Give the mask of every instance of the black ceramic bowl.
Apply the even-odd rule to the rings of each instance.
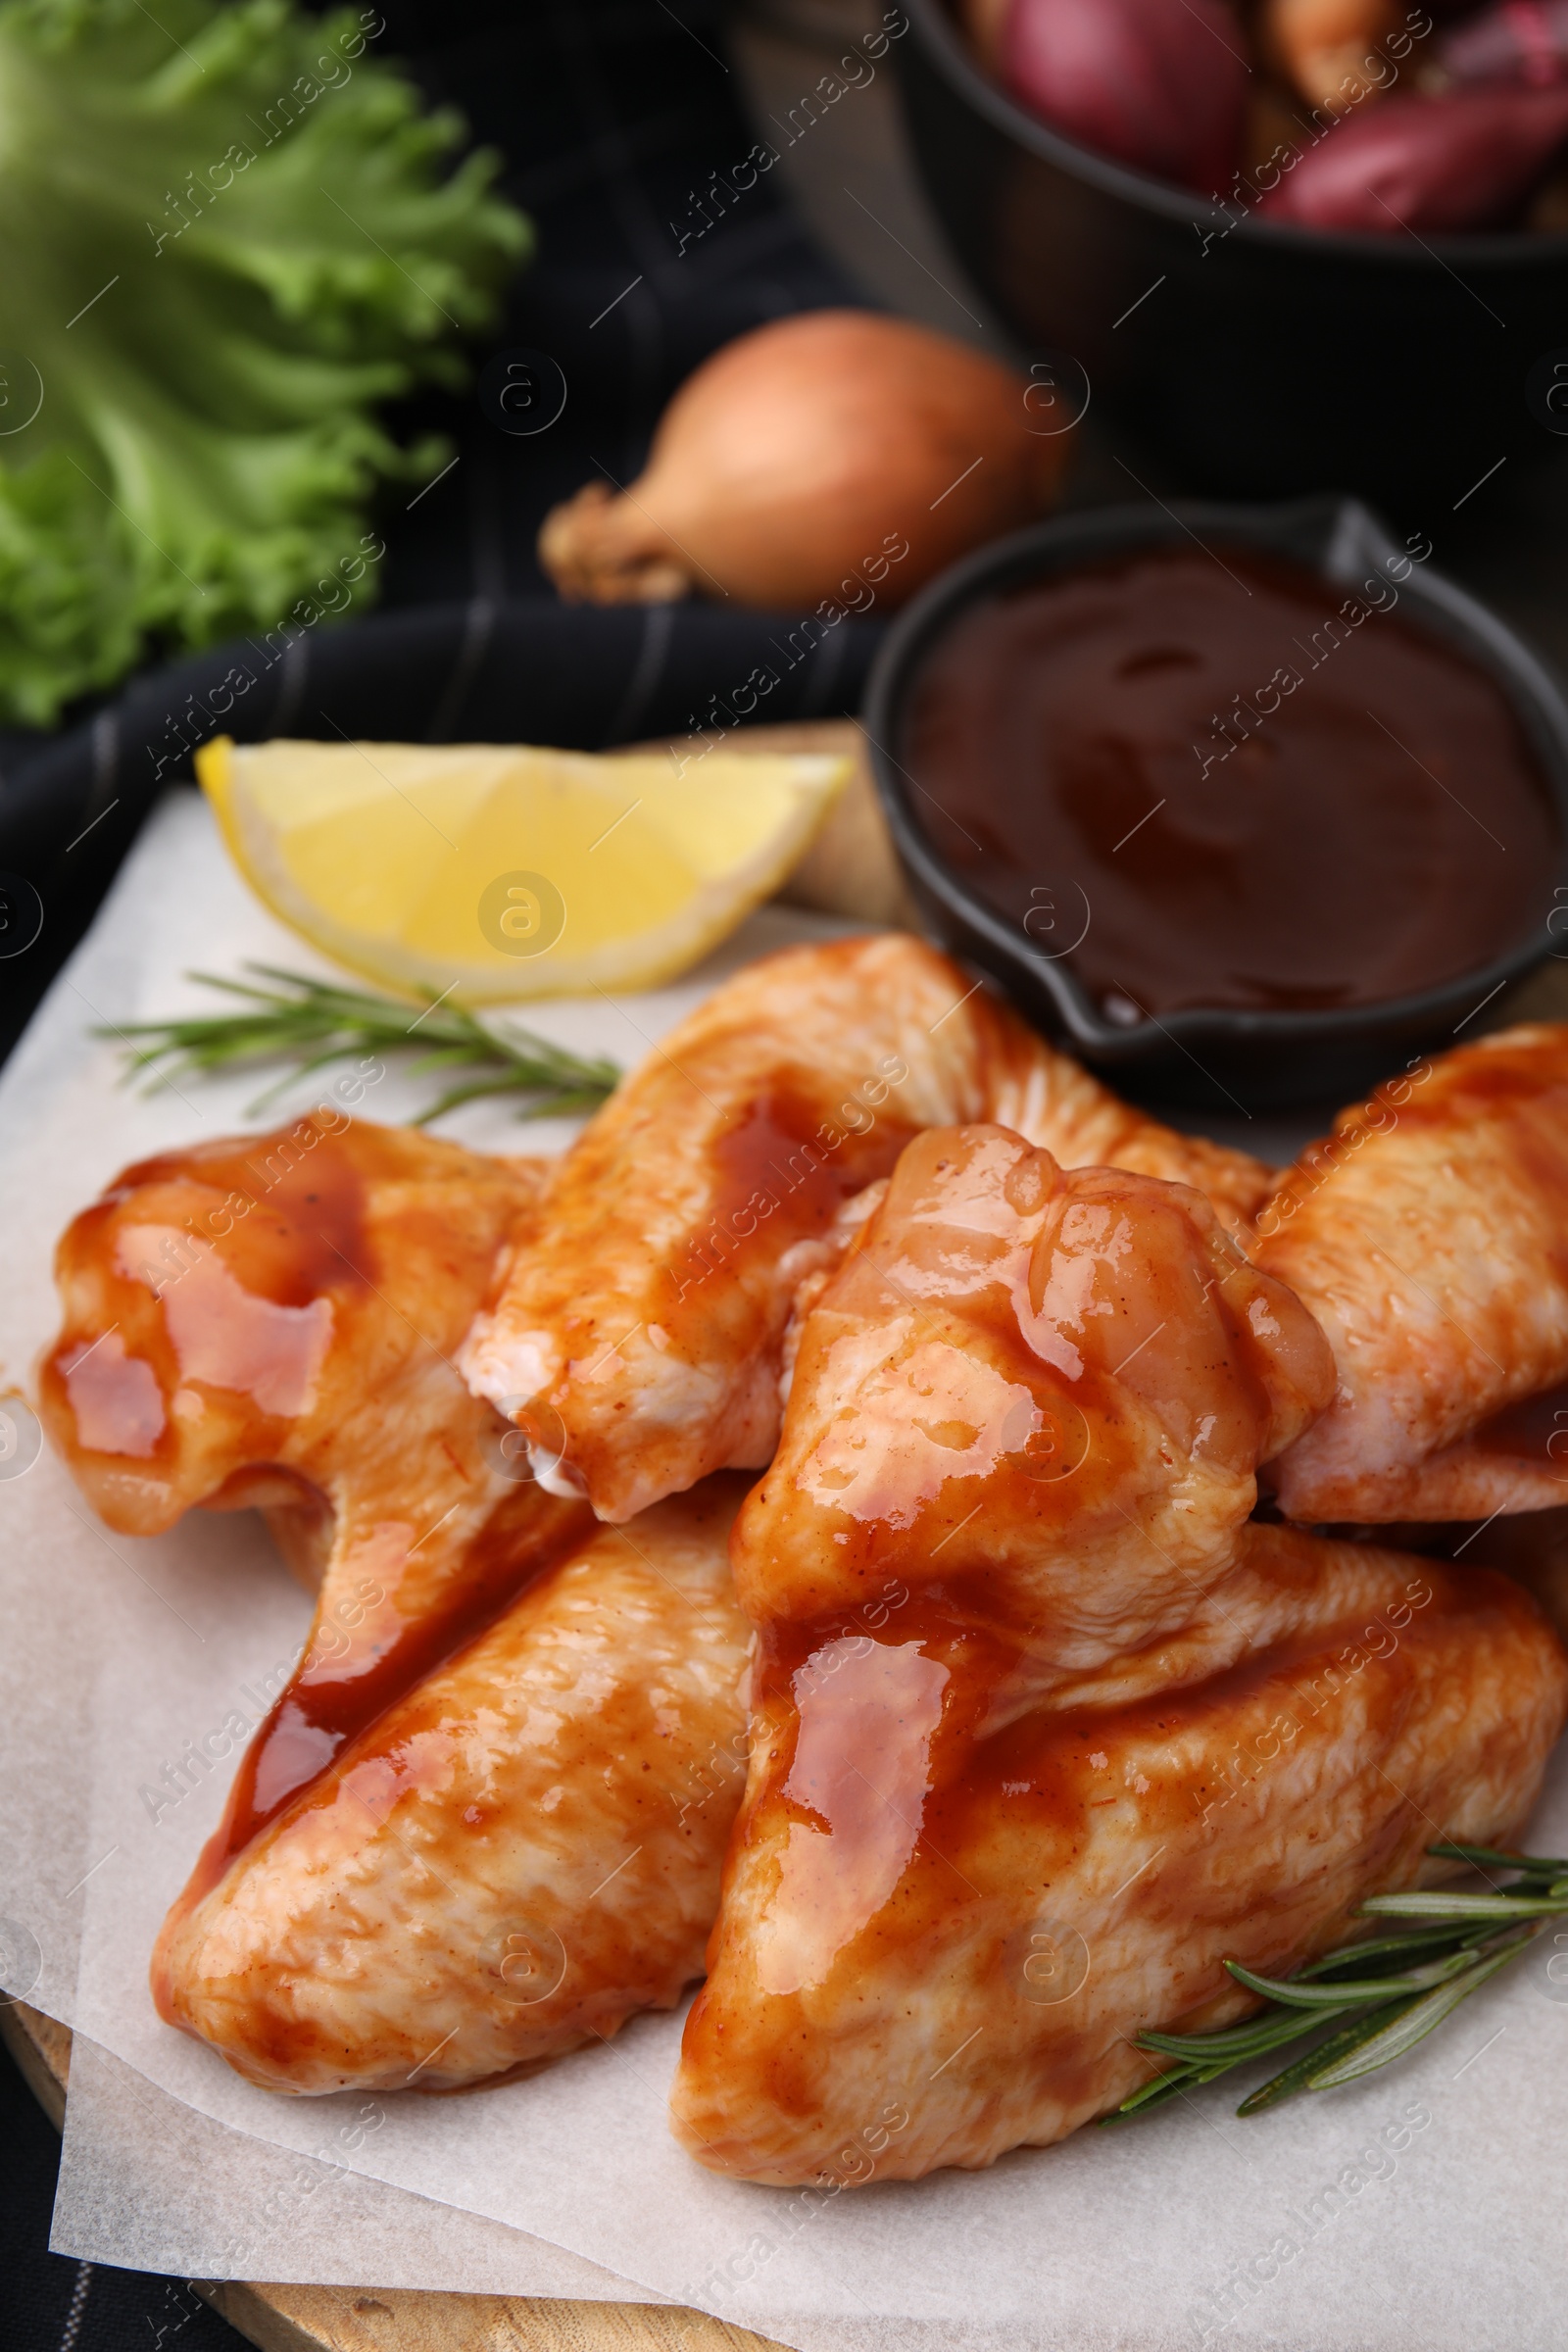
[[[1357,491],[1434,526],[1497,461],[1549,457],[1558,447],[1550,426],[1568,424],[1543,405],[1555,351],[1568,360],[1568,235],[1520,232],[1428,238],[1322,233],[1248,216],[1097,155],[1045,125],[989,78],[969,52],[941,0],[903,0],[911,27],[894,46],[911,143],[928,195],[971,276],[1029,356],[1071,355],[1088,374],[1094,400],[1202,492],[1271,498],[1330,487]]]
[[[1106,1019],[1061,955],[1052,956],[970,888],[936,852],[921,823],[919,787],[906,766],[908,697],[931,646],[972,605],[1061,570],[1197,537],[1211,547],[1250,546],[1294,558],[1347,590],[1387,563],[1409,566],[1404,549],[1367,510],[1351,500],[1317,499],[1280,507],[1113,508],[1070,515],[994,543],[942,575],[902,614],[883,641],[869,677],[864,712],[873,775],[906,877],[935,936],[956,954],[996,976],[1029,1018],[1087,1062],[1141,1097],[1210,1110],[1348,1099],[1428,1049],[1451,1045],[1485,1004],[1490,1017],[1506,1004],[1508,989],[1565,944],[1546,928],[1568,877],[1568,705],[1544,663],[1503,621],[1426,563],[1397,571],[1401,612],[1419,626],[1453,643],[1500,686],[1541,762],[1554,799],[1562,847],[1556,871],[1539,876],[1540,923],[1501,957],[1423,993],[1337,1011],[1186,1010],[1122,1028]]]

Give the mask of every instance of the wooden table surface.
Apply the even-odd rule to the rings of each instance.
[[[228,2323],[264,2352],[782,2352],[767,2340],[709,2316],[678,2307],[391,2289],[195,2280],[190,2283]],[[0,2002],[0,2034],[57,2131],[63,2126],[68,2094],[72,2040],[70,2030],[21,2001]]]

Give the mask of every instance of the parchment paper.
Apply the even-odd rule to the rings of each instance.
[[[246,2086],[212,2053],[158,2023],[144,1982],[155,1928],[220,1809],[222,1786],[209,1779],[154,1822],[139,1789],[232,1706],[298,1648],[309,1611],[255,1523],[201,1515],[156,1543],[107,1536],[48,1455],[0,1485],[3,1667],[5,1984],[63,2017],[159,2092],[256,2143],[365,2176],[366,2205],[342,2195],[334,2227],[298,2235],[296,2277],[362,2284],[382,2267],[387,2228],[368,2181],[501,2224],[630,2283],[618,2291],[694,2303],[808,2352],[882,2352],[882,2346],[1134,2348],[1146,2352],[1227,2341],[1305,2352],[1559,2352],[1568,2258],[1561,2204],[1568,2181],[1568,2004],[1548,1979],[1549,1936],[1410,2060],[1367,2083],[1238,2124],[1229,2083],[1142,2122],[1008,2157],[992,2170],[815,2198],[713,2179],[675,2149],[662,2121],[680,2020],[640,2018],[608,2047],[571,2057],[530,2081],[462,2097],[287,2100]],[[299,965],[307,959],[232,880],[198,803],[178,797],[162,810],[0,1085],[0,1197],[9,1282],[0,1309],[0,1360],[16,1379],[53,1328],[49,1248],[64,1219],[128,1157],[241,1124],[242,1081],[143,1101],[115,1089],[114,1052],[82,1035],[94,1016],[122,1021],[197,1000],[178,978],[189,963],[232,972],[244,955]],[[656,999],[540,1006],[536,1026],[629,1061],[734,960],[833,925],[769,909],[705,973]],[[158,2133],[142,2139],[145,2198],[128,2183],[89,2226],[99,2259],[148,2260],[139,2213],[169,2209]],[[83,2198],[108,2197],[110,2129],[95,2091],[69,2171],[63,2229],[84,2246]],[[226,2139],[220,2216],[237,2247],[266,2180]],[[1568,1838],[1568,1773],[1560,1756],[1533,1841],[1549,1852]],[[454,1132],[491,1147],[546,1140],[478,1105]],[[395,1120],[412,1099],[390,1075],[364,1108]],[[402,2282],[449,2285],[447,2259],[432,2235],[428,2270]]]
[[[354,2286],[646,2302],[644,2290],[554,2246],[453,2206],[420,2198],[343,2165],[336,2157],[302,2158],[220,2125],[161,2089],[80,2034],[73,2044],[70,2092],[50,2247],[74,2258],[204,2280],[234,2273],[276,2283],[336,2283],[347,2244],[355,2250]]]

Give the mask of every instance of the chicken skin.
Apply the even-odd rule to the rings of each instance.
[[[909,2177],[1056,2140],[1150,2079],[1138,2032],[1214,2026],[1251,2005],[1221,1962],[1283,1970],[1333,1944],[1371,1890],[1413,1884],[1438,1834],[1491,1841],[1518,1828],[1568,1708],[1568,1662],[1528,1595],[1505,1579],[1250,1523],[1257,1462],[1298,1435],[1329,1397],[1334,1372],[1321,1332],[1285,1286],[1242,1261],[1196,1192],[1109,1169],[1066,1173],[1018,1136],[984,1127],[922,1136],[903,1155],[883,1202],[806,1322],[778,1456],[736,1523],[736,1586],[758,1632],[750,1780],[728,1860],[707,1984],[690,2014],[670,2111],[678,2139],[710,2168],[768,2183]]]
[[[801,1281],[836,1265],[858,1223],[855,1197],[887,1174],[915,1132],[963,1120],[997,1119],[1047,1145],[1066,1163],[1107,1159],[1203,1186],[1234,1219],[1255,1212],[1273,1181],[1256,1160],[1171,1132],[1124,1105],[978,989],[951,962],[906,935],[886,935],[787,951],[749,967],[719,989],[616,1091],[566,1157],[550,1191],[546,1234],[519,1252],[497,1305],[477,1319],[460,1362],[475,1393],[544,1428],[544,1477],[586,1493],[602,1519],[621,1520],[720,1467],[761,1467],[777,1443],[784,1333]]]
[[[419,1135],[318,1112],[276,1134],[220,1141],[132,1166],[66,1230],[57,1257],[64,1326],[40,1372],[41,1414],[88,1500],[113,1528],[143,1536],[169,1528],[189,1507],[264,1507],[285,1552],[320,1592],[303,1661],[244,1758],[223,1827],[197,1874],[208,1876],[329,1763],[346,1739],[490,1616],[591,1525],[586,1506],[546,1494],[528,1475],[517,1436],[465,1387],[451,1361],[470,1318],[490,1295],[502,1239],[527,1229],[541,1192],[540,1163],[484,1157]]]
[[[1331,1409],[1275,1463],[1271,1475],[1286,1517],[1319,1523],[1483,1519],[1568,1503],[1568,1025],[1531,1025],[1502,1032],[1425,1064],[1340,1117],[1331,1139],[1305,1153],[1259,1217],[1255,1262],[1292,1286],[1322,1324],[1334,1350],[1339,1385]]]
[[[730,1585],[726,1538],[744,1482],[720,1477],[616,1530],[599,1529],[536,1582],[469,1646],[407,1693],[232,1860],[215,1886],[170,1914],[153,1963],[153,1987],[164,2018],[208,2041],[246,2079],[274,2090],[450,2088],[496,2076],[611,2034],[635,2010],[670,2006],[702,1968],[726,1837],[744,1783],[745,1718],[738,1695],[749,1635]]]

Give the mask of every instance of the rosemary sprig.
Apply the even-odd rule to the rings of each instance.
[[[1331,2024],[1337,2029],[1250,2093],[1235,2112],[1251,2117],[1302,2091],[1318,2091],[1352,2082],[1399,2058],[1446,2020],[1462,2001],[1526,1948],[1551,1917],[1568,1916],[1568,1860],[1505,1854],[1490,1848],[1441,1842],[1426,1849],[1435,1856],[1517,1874],[1507,1886],[1487,1893],[1427,1890],[1371,1897],[1360,1906],[1362,1916],[1412,1922],[1412,1931],[1346,1944],[1282,1980],[1262,1976],[1232,1960],[1224,1963],[1236,1981],[1265,1997],[1266,2008],[1232,2028],[1187,2034],[1140,2033],[1139,2046],[1174,2062],[1101,2121],[1108,2125],[1148,2111]]]
[[[447,1087],[413,1122],[425,1125],[460,1104],[482,1097],[514,1094],[524,1097],[516,1115],[528,1119],[595,1107],[617,1083],[621,1071],[609,1059],[578,1056],[523,1029],[483,1023],[470,1012],[432,998],[421,1014],[391,998],[332,985],[264,963],[245,966],[270,987],[195,971],[192,980],[246,1001],[247,1009],[141,1022],[97,1031],[103,1037],[148,1039],[128,1054],[128,1069],[169,1077],[212,1074],[242,1065],[281,1059],[291,1065],[249,1108],[257,1114],[291,1083],[338,1059],[412,1050],[414,1073],[462,1070],[473,1073]]]

